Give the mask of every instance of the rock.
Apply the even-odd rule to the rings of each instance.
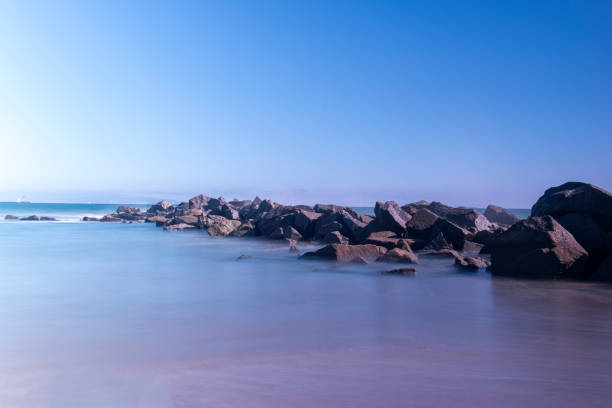
[[[104,215],[100,220],[100,222],[121,222],[122,220],[122,219],[115,216],[115,215],[110,214],[108,215]]]
[[[151,206],[147,212],[151,214],[155,214],[164,213],[164,214],[172,210],[172,205],[169,201],[163,200]]]
[[[221,207],[221,213],[220,215],[224,216],[226,218],[234,220],[240,220],[240,218],[239,211],[234,208],[228,204],[223,204]]]
[[[204,226],[208,227],[206,230],[210,236],[227,236],[240,227],[241,223],[237,220],[230,220],[218,215],[212,215],[207,217]]]
[[[438,251],[446,249],[452,249],[453,247],[446,239],[442,232],[437,232],[429,242],[421,242],[419,245],[415,246],[415,249],[420,250],[427,250]]]
[[[411,220],[406,224],[407,236],[412,238],[423,239],[427,239],[431,238],[433,227],[435,223],[439,217],[434,213],[429,210],[424,208],[425,209],[419,209],[413,213]]]
[[[294,253],[298,253],[300,252],[296,244],[294,243],[290,243],[289,248],[289,252]]]
[[[370,234],[364,241],[365,244],[371,244],[384,247],[388,249],[392,249],[397,247],[399,242],[400,238],[396,236],[395,232],[391,231],[378,231]]]
[[[169,221],[170,220],[162,216],[153,216],[151,217],[147,217],[145,220],[145,222],[150,223],[154,223],[163,225]]]
[[[191,209],[195,208],[199,209],[203,209],[207,208],[211,198],[202,194],[196,196],[189,199],[188,204],[188,208]]]
[[[503,225],[511,225],[519,221],[519,218],[512,213],[508,210],[502,207],[491,204],[489,204],[486,209],[484,215],[490,222]]]
[[[179,224],[164,225],[163,229],[169,231],[181,231],[187,229],[192,229],[196,227],[194,226],[189,224],[183,223],[177,223]]]
[[[439,217],[447,220],[471,233],[476,233],[482,230],[492,230],[496,228],[484,215],[473,209],[462,207],[451,207],[438,202],[431,202],[433,203],[417,207],[420,209],[427,209],[435,214]],[[412,204],[416,206],[418,204]]]
[[[612,283],[612,256],[610,256],[602,262],[598,267],[593,275],[592,275],[591,279],[595,281],[608,282]]]
[[[19,218],[17,216],[11,215],[6,215],[4,219],[7,220],[18,220]]]
[[[232,231],[231,235],[236,237],[253,236],[254,234],[255,229],[251,221],[248,221],[248,222],[241,224],[238,228],[233,231]]]
[[[38,219],[41,221],[57,221],[57,219],[53,217],[46,216],[42,216]]]
[[[362,222],[367,225],[368,224],[372,222],[375,218],[374,216],[368,215],[363,214],[359,216],[359,217]]]
[[[254,257],[253,256],[249,254],[244,254],[240,255],[237,259],[238,260],[250,259]]]
[[[401,249],[397,248],[394,248],[385,253],[382,257],[379,258],[379,261],[386,262],[394,262],[398,263],[402,262],[409,263],[418,263],[419,261],[417,256],[410,250]]]
[[[179,216],[174,219],[172,223],[183,223],[195,226],[198,226],[200,222],[198,217],[197,216],[189,215],[182,215],[184,216]]]
[[[81,221],[88,222],[96,221],[100,221],[100,219],[96,217],[95,217],[86,216],[82,217]]]
[[[320,239],[324,238],[326,236],[330,233],[336,231],[342,232],[344,229],[343,225],[336,221],[334,221],[323,224],[319,222],[315,225],[315,238]]]
[[[294,221],[294,227],[305,237],[310,237],[314,235],[315,231],[315,226],[316,222],[323,214],[312,211],[300,211],[295,214]]]
[[[353,262],[362,263],[376,260],[386,253],[386,249],[382,247],[367,244],[365,245],[356,245],[330,244],[316,251],[304,253],[300,258],[305,259],[317,259],[317,258],[337,261],[342,262]]]
[[[401,209],[397,203],[393,201],[388,201],[384,203],[377,202],[375,206],[376,221],[381,228],[383,229],[392,231],[399,235],[406,233],[406,225],[411,219],[411,215]]]
[[[532,216],[539,216],[550,215],[556,218],[572,213],[588,214],[597,222],[605,232],[612,232],[612,194],[605,190],[590,184],[579,182],[567,182],[565,184],[546,190],[543,196],[539,198],[532,208],[531,213]]]
[[[490,262],[484,259],[476,257],[456,257],[454,265],[462,269],[472,270],[485,269],[490,266]]]
[[[496,275],[541,278],[562,278],[581,279],[585,277],[585,269],[587,257],[587,253],[567,230],[550,216],[532,217],[520,221],[498,236],[491,240],[488,246],[490,250],[492,263],[491,272]]]
[[[39,221],[40,219],[40,217],[36,215],[30,215],[32,216],[24,217],[20,218],[20,220],[29,221]]]
[[[607,241],[607,235],[589,214],[571,213],[562,216],[556,219],[565,229],[571,233],[576,240],[587,252],[589,257],[587,265],[587,273],[593,272],[597,267],[610,253]]]
[[[294,228],[290,226],[288,226],[284,228],[284,237],[296,241],[302,239],[302,235]]]
[[[451,247],[457,250],[462,250],[465,244],[465,239],[470,235],[469,231],[444,218],[438,218],[435,222],[432,231],[432,235],[442,246],[445,242],[453,246]],[[434,247],[439,245],[435,244]]]
[[[316,204],[314,207],[314,211],[320,213],[326,214],[335,213],[340,213],[344,211],[349,213],[353,218],[360,218],[356,211],[349,207],[338,206],[331,204]]]
[[[349,243],[349,239],[341,234],[339,231],[332,231],[327,234],[322,241],[322,243],[327,244],[347,244]]]
[[[399,268],[388,270],[383,271],[381,272],[382,274],[391,275],[404,275],[411,276],[415,275],[416,269],[412,267],[402,267],[404,268]]]
[[[349,238],[355,239],[360,233],[367,225],[358,217],[354,217],[352,213],[345,210],[339,212],[338,221],[345,227],[345,231],[349,236]]]
[[[449,258],[457,259],[462,257],[458,251],[451,249],[439,249],[441,250],[431,251],[421,254],[424,256],[431,256]]]

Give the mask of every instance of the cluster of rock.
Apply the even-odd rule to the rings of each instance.
[[[469,270],[488,268],[497,275],[549,278],[612,280],[612,195],[603,189],[584,183],[568,183],[546,191],[534,206],[530,217],[521,221],[507,209],[489,204],[484,214],[466,207],[451,207],[438,202],[421,201],[401,206],[394,201],[376,202],[374,216],[359,214],[351,208],[329,204],[305,205],[284,205],[257,197],[253,200],[227,200],[199,195],[177,205],[162,200],[146,211],[124,206],[119,207],[116,213],[107,215],[100,219],[90,218],[83,220],[109,222],[149,222],[168,230],[198,229],[207,231],[211,236],[256,237],[289,241],[291,250],[296,251],[296,241],[307,241],[324,244],[323,248],[302,254],[301,259],[326,259],[344,262],[367,263],[375,261],[402,263],[419,263],[418,254],[441,255],[453,258],[457,267]],[[406,272],[405,267],[391,271],[399,271]]]
[[[53,217],[43,216],[33,215],[25,217],[20,218],[14,215],[5,215],[5,220],[12,220],[33,221],[58,221]]]
[[[167,230],[204,229],[212,236],[232,236],[236,237],[255,236],[289,241],[292,250],[297,250],[295,243],[300,240],[326,244],[322,249],[301,255],[302,259],[327,259],[345,262],[367,263],[374,261],[401,263],[418,263],[418,257],[414,251],[430,253],[445,250],[452,250],[458,266],[469,268],[487,266],[486,261],[478,258],[463,258],[459,251],[480,249],[488,237],[504,229],[504,224],[494,223],[476,210],[460,207],[451,207],[435,202],[429,203],[423,201],[402,206],[392,201],[375,203],[374,216],[357,214],[352,208],[328,204],[318,204],[313,207],[305,205],[284,205],[257,197],[253,200],[233,200],[229,202],[222,198],[215,198],[199,195],[175,206],[167,201],[161,201],[145,212],[139,209],[122,206],[115,213],[104,216],[98,221],[109,222],[150,222]],[[504,210],[506,217],[513,215]]]

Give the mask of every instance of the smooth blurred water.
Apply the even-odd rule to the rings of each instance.
[[[65,221],[69,222],[80,221],[84,216],[99,217],[116,211],[118,204],[102,204],[80,203],[28,203],[6,202],[0,202],[0,221],[5,221],[5,215],[13,215],[21,218],[33,215],[53,217],[60,221]],[[128,206],[141,208],[143,210],[149,209],[150,205],[144,204],[127,204]]]
[[[0,407],[252,407],[349,407],[384,406],[609,407],[612,400],[612,290],[608,286],[562,282],[526,282],[491,278],[487,273],[459,274],[448,261],[422,257],[415,277],[380,275],[380,271],[392,265],[348,265],[298,260],[283,244],[267,241],[210,237],[198,231],[168,232],[149,224],[0,222]],[[253,259],[235,260],[243,252],[253,255]]]

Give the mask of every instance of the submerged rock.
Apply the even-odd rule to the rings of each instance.
[[[318,258],[322,259],[333,260],[341,262],[352,262],[365,263],[376,260],[387,252],[385,248],[370,244],[358,245],[330,244],[316,251],[304,253],[301,257],[303,259],[314,259]]]
[[[491,264],[490,262],[484,259],[477,257],[456,257],[454,265],[457,267],[462,269],[473,270],[484,269],[488,268]]]
[[[253,256],[249,254],[244,254],[240,255],[237,259],[238,260],[250,259],[254,257]]]
[[[404,275],[411,276],[415,275],[416,271],[417,270],[413,267],[402,267],[404,268],[399,268],[382,271],[381,274],[392,275]]]

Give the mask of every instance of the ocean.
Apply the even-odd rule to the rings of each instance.
[[[0,204],[0,214],[54,216],[66,222],[1,221],[0,231],[0,407],[19,408],[122,407],[370,407],[374,406],[463,407],[485,406],[608,407],[612,397],[612,287],[590,283],[525,281],[491,277],[487,272],[467,273],[456,271],[449,260],[422,257],[415,276],[387,276],[380,273],[391,264],[348,265],[298,260],[283,243],[243,238],[213,238],[199,231],[168,232],[149,224],[74,222],[84,215],[98,216],[115,210],[116,205],[78,204]],[[236,260],[242,254],[253,255],[250,259]]]

